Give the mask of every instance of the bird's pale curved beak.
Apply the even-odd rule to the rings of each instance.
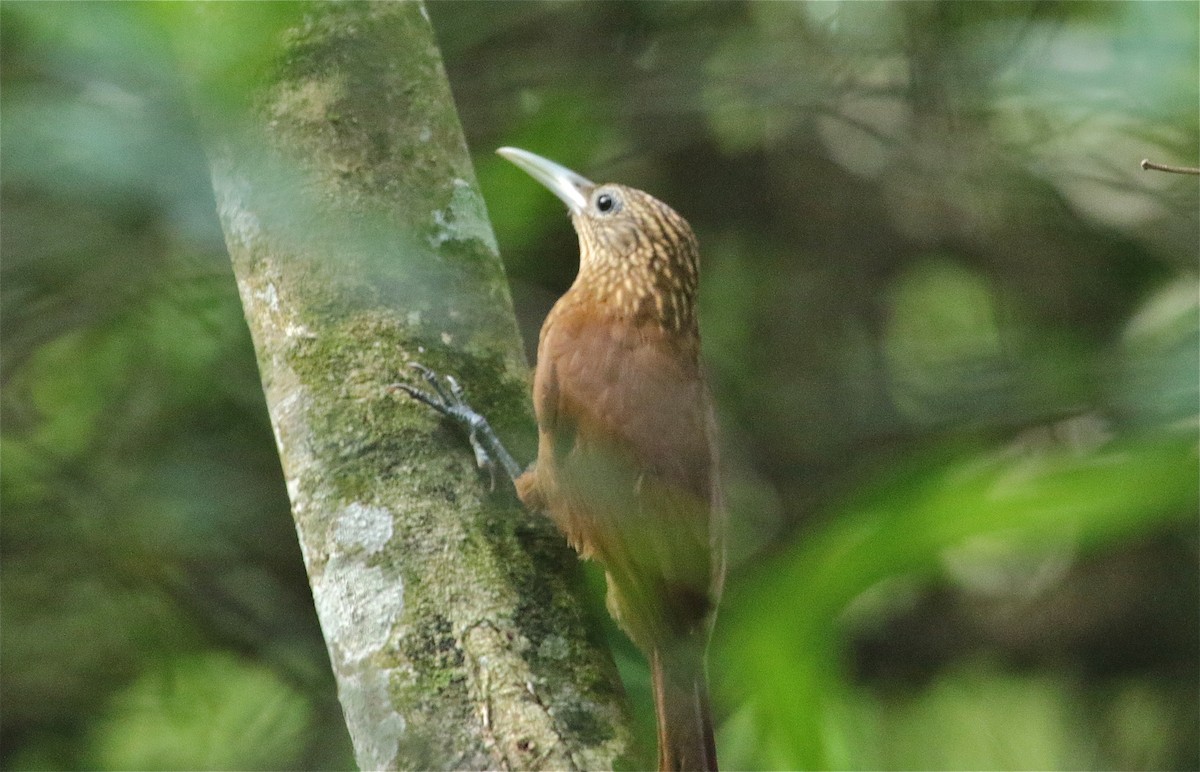
[[[595,187],[594,183],[562,165],[528,151],[512,147],[502,147],[495,152],[522,169],[547,188],[565,203],[573,214],[581,212],[586,208],[591,191]]]

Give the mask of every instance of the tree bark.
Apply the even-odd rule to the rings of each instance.
[[[358,764],[364,769],[434,768],[609,769],[628,752],[631,737],[612,661],[591,633],[577,599],[578,562],[547,520],[522,511],[503,485],[493,494],[460,433],[414,401],[386,389],[412,361],[458,376],[472,401],[524,459],[533,457],[528,376],[500,260],[425,10],[419,3],[311,3],[285,32],[274,70],[252,92],[250,118],[237,130],[226,126],[208,142],[218,209],[253,339],[300,541]],[[225,20],[235,24],[237,12],[224,9]]]

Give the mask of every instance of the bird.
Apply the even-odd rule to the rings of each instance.
[[[579,270],[573,283],[552,307],[540,331],[532,391],[539,441],[535,462],[522,470],[483,418],[468,405],[461,384],[417,365],[430,389],[396,385],[464,426],[481,464],[499,463],[512,479],[518,499],[530,510],[546,513],[581,557],[598,561],[606,573],[608,611],[649,662],[657,721],[659,770],[717,770],[717,760],[706,672],[706,653],[724,580],[726,516],[719,479],[715,412],[702,367],[698,318],[699,246],[691,226],[674,209],[646,192],[617,183],[598,184],[549,159],[519,148],[505,147],[496,151],[565,202],[579,242]]]

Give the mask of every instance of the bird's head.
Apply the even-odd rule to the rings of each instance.
[[[505,146],[496,152],[535,178],[566,204],[580,242],[580,271],[573,288],[624,316],[653,318],[669,330],[690,331],[696,327],[695,303],[698,280],[698,244],[690,225],[675,210],[646,192],[616,183],[594,183],[566,167],[524,150]]]

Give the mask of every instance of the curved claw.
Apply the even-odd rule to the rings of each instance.
[[[461,386],[453,376],[447,375],[443,377],[447,385],[444,386],[437,373],[418,363],[409,363],[409,367],[418,371],[431,391],[426,391],[405,383],[395,383],[390,386],[389,390],[401,390],[442,414],[464,424],[469,423],[467,414],[475,414],[465,400],[464,392]]]
[[[485,418],[467,403],[464,390],[458,380],[451,375],[440,376],[432,370],[418,363],[412,362],[408,366],[417,371],[428,386],[428,391],[403,383],[394,383],[388,387],[389,391],[401,390],[444,416],[454,420],[466,431],[479,468],[489,470],[493,490],[495,483],[495,469],[497,460],[513,480],[522,473],[515,461],[503,446]]]

